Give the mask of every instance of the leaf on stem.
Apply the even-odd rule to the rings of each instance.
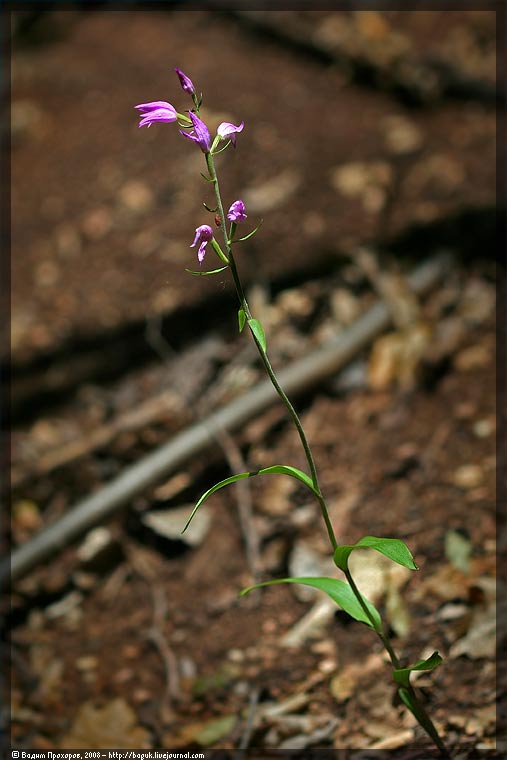
[[[242,237],[231,241],[232,243],[236,243],[245,241],[250,238],[258,231],[261,226],[263,222],[263,220],[261,220],[257,226],[249,233]]]
[[[220,489],[239,480],[257,475],[268,474],[285,474],[295,478],[303,483],[314,493],[316,493],[312,480],[306,473],[292,466],[280,465],[276,465],[254,471],[236,474],[221,481],[210,488],[202,495],[196,504],[182,532],[185,532],[200,506],[214,493]]]
[[[405,705],[415,717],[419,724],[428,734],[439,748],[444,757],[450,757],[436,729],[431,720],[422,706],[418,701],[415,695],[411,690],[401,687],[398,691],[399,696]]]
[[[265,334],[263,328],[261,324],[258,320],[254,319],[249,319],[248,323],[252,332],[260,345],[265,354],[266,352],[266,339]]]
[[[246,315],[243,309],[241,307],[238,312],[238,320],[239,330],[240,334],[242,332],[246,322]]]
[[[209,182],[213,182],[214,181],[213,178],[207,176],[201,172],[200,171],[200,175],[205,181]]]
[[[434,669],[440,665],[443,661],[442,657],[439,655],[438,651],[434,651],[430,657],[417,661],[415,664],[405,668],[400,668],[393,670],[393,679],[401,686],[407,688],[410,682],[410,675],[412,671],[429,671]]]
[[[411,570],[417,570],[418,568],[414,561],[412,554],[404,542],[399,539],[387,538],[382,538],[371,536],[365,536],[353,545],[346,545],[338,546],[334,553],[334,562],[338,568],[345,572],[348,570],[348,560],[352,551],[357,548],[371,548],[379,552],[395,562]]]
[[[282,583],[292,583],[310,586],[318,589],[326,593],[335,603],[356,620],[374,628],[371,622],[349,584],[343,581],[337,579],[322,577],[308,577],[292,578],[288,578],[271,580],[251,586],[241,591],[239,595],[243,596],[252,590],[260,587],[274,585]],[[362,596],[362,599],[379,629],[381,626],[381,621],[380,614],[372,603]]]
[[[212,270],[191,270],[186,268],[185,271],[195,276],[202,276],[216,274],[221,272],[228,268],[228,265]]]
[[[229,139],[223,147],[218,150],[213,150],[211,154],[211,155],[215,156],[220,154],[222,152],[227,149],[227,148],[231,143],[231,141]]]

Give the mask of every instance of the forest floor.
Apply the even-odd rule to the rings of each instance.
[[[247,244],[241,265],[255,312],[266,328],[273,365],[282,368],[346,329],[406,270],[446,247],[454,257],[447,275],[428,297],[415,304],[399,286],[389,306],[409,310],[398,325],[355,358],[349,368],[297,398],[339,543],[353,543],[366,534],[406,540],[421,570],[413,574],[370,551],[353,564],[361,590],[385,615],[391,641],[405,664],[439,651],[445,663],[414,681],[453,756],[495,755],[497,703],[507,687],[496,675],[496,368],[494,231],[496,111],[490,49],[495,40],[492,13],[305,13],[105,12],[55,13],[42,19],[45,42],[13,47],[13,91],[12,542],[20,546],[86,496],[189,425],[255,386],[263,377],[252,346],[235,329],[234,292],[224,281],[186,275],[192,231],[203,218],[198,158],[160,125],[137,132],[134,103],[178,96],[170,67],[178,64],[198,80],[214,108],[209,121],[244,117],[247,126],[230,164],[224,157],[224,186],[241,188],[252,223],[264,216],[262,232]],[[204,490],[243,464],[247,470],[281,463],[307,469],[299,438],[277,405],[140,495],[124,509],[14,583],[10,601],[12,746],[19,749],[208,748],[263,750],[322,748],[389,751],[393,757],[429,757],[432,744],[398,700],[382,648],[372,632],[306,589],[282,584],[239,598],[238,591],[258,579],[334,574],[319,510],[295,480],[279,476],[249,479],[247,490],[221,489],[197,515],[190,538],[180,537],[181,521]],[[275,97],[267,96],[265,71],[277,71]],[[253,166],[238,157],[255,150]],[[172,160],[165,177],[159,164]]]

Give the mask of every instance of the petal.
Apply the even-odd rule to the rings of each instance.
[[[176,112],[173,106],[169,103],[165,101],[152,101],[154,102],[145,103],[134,106],[134,107],[144,113],[163,108]]]
[[[179,130],[180,134],[181,134],[191,140],[198,143],[199,141],[197,137],[193,134],[190,133],[183,130]]]
[[[169,123],[176,121],[177,119],[176,113],[166,108],[161,108],[145,113],[142,117],[139,126],[143,126],[152,122],[156,122],[157,121]]]
[[[206,249],[207,241],[203,241],[205,242],[202,242],[198,250],[198,260],[201,265],[203,261],[206,253]]]
[[[209,131],[207,127],[203,121],[194,113],[190,110],[189,115],[194,127],[195,134],[198,142],[203,152],[209,152],[211,145],[211,139]]]
[[[217,129],[217,133],[222,139],[229,138],[234,142],[234,136],[236,132],[242,132],[244,125],[244,121],[237,127],[233,124],[229,122],[222,122]]]

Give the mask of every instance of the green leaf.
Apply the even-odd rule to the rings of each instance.
[[[266,341],[265,334],[263,328],[261,324],[258,320],[254,319],[249,319],[248,323],[252,332],[262,348],[265,354],[266,350]]]
[[[195,270],[185,269],[185,271],[195,276],[202,276],[216,274],[221,272],[228,268],[228,265],[212,270]]]
[[[231,142],[229,139],[223,147],[218,150],[213,150],[212,153],[213,156],[219,155],[222,152],[226,150],[231,143]]]
[[[404,687],[408,687],[410,682],[410,675],[412,671],[432,670],[439,666],[443,662],[442,658],[436,650],[429,658],[418,660],[415,664],[405,668],[401,668],[393,670],[393,678],[398,684]]]
[[[201,172],[200,173],[201,177],[206,181],[209,182],[213,182],[213,179],[211,177],[207,176]]]
[[[445,752],[445,748],[435,727],[423,708],[418,702],[416,696],[405,688],[401,687],[398,691],[399,696],[405,705],[412,713],[420,725],[428,734],[439,748]],[[447,752],[446,752],[445,756],[449,756]]]
[[[243,330],[244,326],[246,322],[246,315],[243,309],[240,308],[238,312],[238,318],[239,332],[241,333]]]
[[[398,693],[401,699],[405,705],[422,725],[420,718],[422,718],[421,712],[417,704],[408,690],[404,688],[399,688]]]
[[[295,478],[302,482],[314,493],[316,493],[312,480],[306,473],[292,466],[280,465],[275,465],[269,467],[233,475],[219,482],[211,487],[200,497],[192,511],[182,532],[185,532],[200,506],[214,493],[227,485],[232,484],[242,479],[257,475],[268,474],[285,474]]]
[[[390,559],[399,564],[412,570],[417,570],[418,568],[414,561],[412,554],[404,542],[399,539],[387,538],[382,538],[371,536],[365,536],[353,545],[346,545],[338,546],[334,553],[334,561],[338,568],[346,572],[348,568],[348,560],[352,551],[357,548],[371,548],[381,553]]]
[[[240,594],[242,596],[257,588],[284,583],[292,583],[310,586],[325,592],[333,601],[353,618],[358,621],[364,623],[375,630],[380,630],[381,626],[381,620],[380,615],[374,605],[363,596],[362,598],[372,617],[376,625],[373,626],[355,595],[351,587],[345,582],[337,579],[321,577],[308,577],[292,578],[288,578],[271,580],[251,586],[241,591]]]
[[[245,241],[252,237],[259,229],[263,223],[262,219],[257,226],[249,233],[242,237],[232,241],[230,242],[236,243]]]
[[[274,465],[260,470],[252,474],[286,474],[299,480],[305,484],[313,493],[317,493],[310,477],[304,472],[295,467],[284,465]]]

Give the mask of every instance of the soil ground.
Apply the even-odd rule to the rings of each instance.
[[[386,615],[393,644],[406,664],[439,650],[444,666],[416,680],[429,711],[455,757],[471,757],[480,749],[495,755],[496,705],[506,685],[495,677],[496,498],[495,487],[495,131],[504,107],[495,97],[495,12],[313,13],[102,12],[47,12],[35,19],[19,16],[12,62],[12,212],[13,542],[17,546],[191,422],[258,383],[262,375],[245,336],[236,336],[233,288],[219,278],[191,278],[183,269],[196,263],[189,248],[195,227],[210,220],[200,203],[212,201],[199,175],[203,156],[169,124],[138,131],[133,104],[154,99],[185,100],[170,68],[179,64],[205,93],[204,114],[209,122],[246,120],[236,150],[224,153],[220,169],[226,198],[244,197],[252,225],[264,217],[262,230],[243,247],[240,265],[253,303],[268,332],[270,354],[277,368],[304,355],[365,312],[398,266],[403,270],[446,247],[455,257],[447,278],[399,329],[358,357],[353,376],[332,378],[297,400],[339,541],[352,544],[365,534],[405,539],[421,570],[399,573],[368,554],[356,565],[361,587]],[[196,519],[204,534],[193,545],[162,535],[149,516],[187,508],[241,457],[249,470],[279,462],[307,469],[296,433],[276,407],[132,502],[97,532],[66,548],[13,585],[10,613],[12,656],[11,746],[18,748],[248,748],[254,753],[273,748],[385,749],[395,757],[429,757],[432,746],[398,701],[382,651],[372,632],[292,586],[275,586],[239,600],[238,591],[258,578],[332,573],[324,529],[304,490],[281,476],[250,479],[247,493],[222,489]],[[142,428],[128,415],[165,391],[168,395]],[[368,278],[357,252],[367,245],[380,271]],[[260,557],[254,564],[244,544],[257,538]],[[64,465],[47,464],[54,452],[69,455]],[[297,640],[295,625],[316,616]],[[402,292],[393,303],[413,307]],[[252,501],[253,516],[245,516],[245,499]],[[421,350],[409,341],[423,335]]]

